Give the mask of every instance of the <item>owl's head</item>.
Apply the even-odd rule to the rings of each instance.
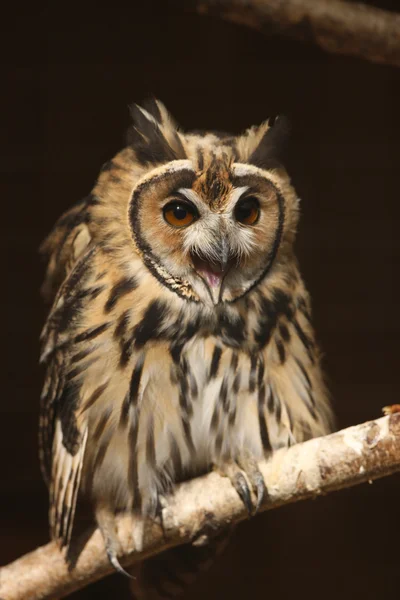
[[[128,140],[135,153],[136,161],[144,167],[144,174],[135,185],[129,204],[129,221],[134,242],[146,265],[161,282],[182,297],[209,305],[235,301],[244,296],[290,257],[298,218],[298,201],[287,174],[279,161],[288,130],[285,118],[278,118],[272,123],[268,121],[238,136],[210,133],[181,133],[162,104],[154,100],[144,108],[132,107],[133,125]]]

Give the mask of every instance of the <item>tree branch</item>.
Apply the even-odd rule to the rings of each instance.
[[[328,52],[350,55],[389,65],[400,66],[400,14],[390,12],[358,3],[349,3],[339,0],[194,0],[197,13],[215,15],[231,21],[249,26],[267,34],[276,33],[283,34],[296,39],[315,43]]]
[[[377,420],[353,427],[276,452],[269,461],[260,465],[269,492],[261,510],[267,510],[389,475],[400,470],[400,414],[393,414]],[[132,539],[132,523],[128,517],[118,518],[118,529],[124,552],[121,563],[126,566],[169,547],[196,540],[200,543],[208,531],[218,529],[245,519],[247,515],[239,498],[227,479],[214,472],[205,476],[179,485],[174,495],[163,510],[164,534],[159,524],[152,522],[135,521],[133,537],[144,527],[144,545],[140,551],[135,551]],[[99,530],[90,530],[78,540],[72,549],[71,558],[73,566],[68,567],[64,558],[54,542],[41,547],[0,569],[0,600],[11,600],[60,598],[112,572]]]

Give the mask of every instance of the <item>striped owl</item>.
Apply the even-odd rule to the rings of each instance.
[[[90,501],[112,565],[122,571],[118,561],[120,549],[114,525],[115,512],[156,516],[162,495],[173,490],[173,484],[216,468],[230,478],[250,514],[256,512],[262,501],[266,486],[256,463],[276,450],[330,431],[331,413],[311,321],[309,296],[299,273],[293,247],[299,213],[297,195],[279,158],[289,128],[284,118],[266,122],[238,136],[216,133],[182,133],[160,101],[151,101],[143,108],[135,106],[131,109],[133,120],[125,148],[103,167],[91,194],[64,214],[42,247],[49,260],[43,293],[53,303],[42,334],[42,361],[46,366],[46,378],[41,400],[40,435],[41,465],[50,489],[50,523],[52,537],[69,546],[77,499],[81,496]]]

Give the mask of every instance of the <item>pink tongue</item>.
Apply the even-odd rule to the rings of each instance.
[[[193,261],[196,269],[199,274],[205,279],[210,287],[219,287],[223,278],[224,274],[218,264],[210,263],[196,256]]]
[[[215,273],[211,271],[205,270],[202,271],[202,272],[208,283],[211,287],[217,287],[220,285],[222,277],[222,272],[221,274]]]
[[[198,267],[198,270],[201,274],[207,281],[211,287],[216,287],[220,286],[223,277],[223,273],[219,270],[217,265],[213,265],[205,262],[206,261],[201,261],[201,263]]]

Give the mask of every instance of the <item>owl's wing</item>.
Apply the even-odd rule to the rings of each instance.
[[[40,461],[44,477],[50,489],[50,521],[51,537],[62,540],[62,545],[67,545],[70,538],[85,448],[87,433],[85,421],[77,417],[78,399],[79,390],[71,377],[71,363],[69,347],[75,335],[74,321],[83,295],[82,284],[86,279],[94,249],[91,245],[91,237],[87,225],[87,214],[85,202],[81,202],[63,215],[56,225],[54,230],[42,246],[42,251],[48,254],[49,260],[46,279],[43,289],[44,295],[49,299],[55,298],[41,337],[42,347],[41,360],[46,366],[46,376],[41,398],[39,432]]]
[[[74,205],[58,219],[53,230],[41,245],[40,251],[48,260],[46,275],[41,291],[46,301],[51,302],[54,298],[61,285],[71,270],[90,242],[90,233],[87,225],[88,221],[88,205],[91,197],[87,197]]]

